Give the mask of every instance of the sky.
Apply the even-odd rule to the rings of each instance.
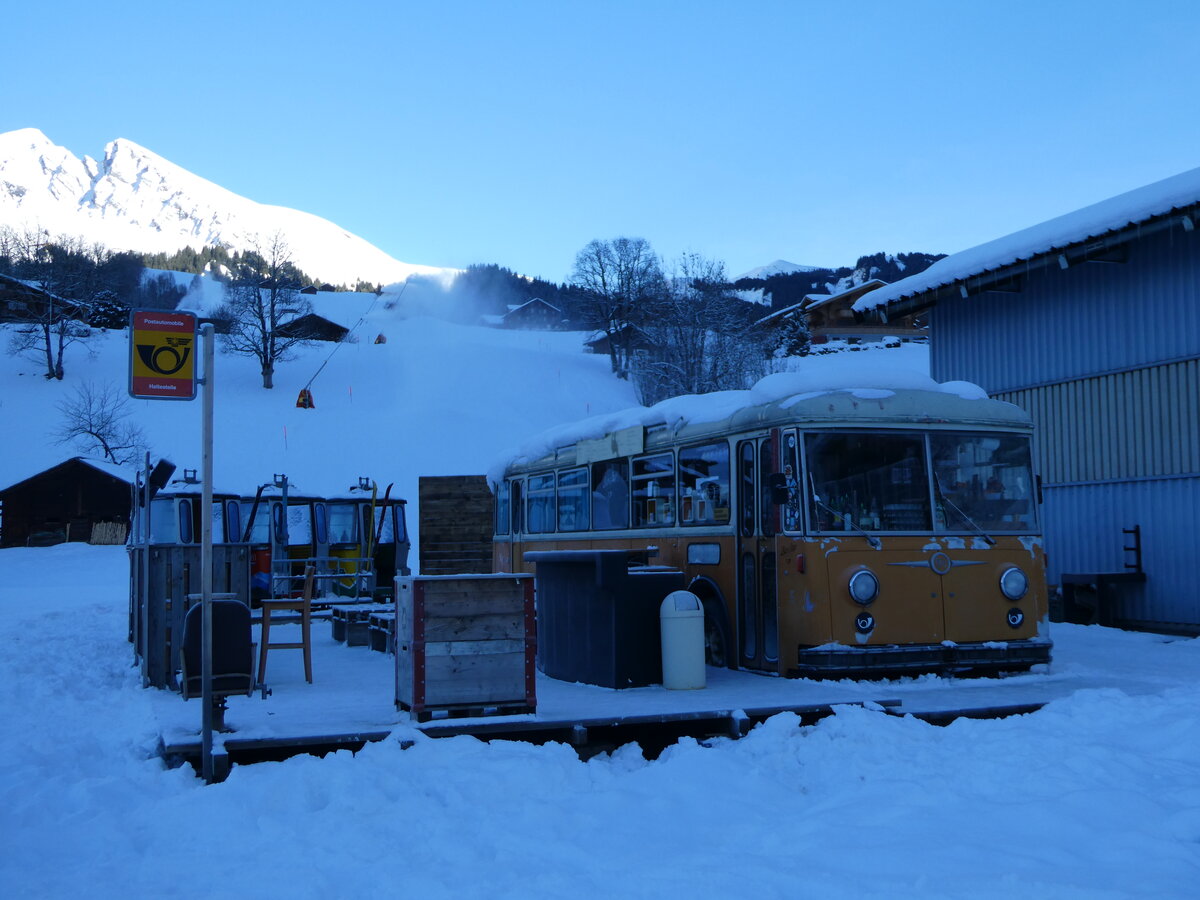
[[[870,252],[954,252],[1200,165],[1199,68],[1189,64],[1200,27],[1200,5],[1180,0],[1075,2],[794,2],[418,3],[211,2],[200,6],[134,1],[106,6],[65,0],[51,5],[23,4],[5,13],[6,68],[0,132],[33,126],[78,155],[101,156],[106,143],[122,136],[252,201],[297,208],[331,220],[404,262],[453,267],[492,262],[557,282],[568,278],[576,252],[595,237],[644,236],[668,262],[689,250],[725,262],[731,276],[780,258],[805,265],[840,266]]]

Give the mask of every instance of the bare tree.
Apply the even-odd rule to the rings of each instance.
[[[571,282],[580,289],[582,299],[579,305],[580,318],[589,327],[603,332],[609,339],[613,372],[627,378],[636,328],[642,323],[648,301],[659,295],[664,283],[659,259],[645,239],[619,237],[609,241],[593,240],[576,255]]]
[[[264,250],[246,255],[228,288],[228,301],[216,315],[229,321],[229,332],[223,335],[225,351],[252,356],[260,363],[264,389],[272,389],[275,364],[291,359],[293,348],[307,341],[306,333],[296,327],[297,320],[311,312],[311,303],[300,293],[301,275],[291,261],[289,248],[281,233],[276,232]]]
[[[117,464],[133,462],[144,454],[147,444],[145,436],[140,427],[130,421],[129,399],[110,382],[99,386],[89,381],[76,387],[72,396],[57,405],[64,419],[54,436],[58,444],[73,443],[85,454],[102,453],[105,459]]]
[[[62,235],[59,244],[50,244],[48,232],[29,229],[22,233],[9,233],[5,248],[12,252],[11,262],[16,276],[38,290],[23,309],[14,315],[16,326],[10,337],[9,348],[11,353],[25,356],[45,364],[45,378],[61,380],[64,376],[63,358],[66,346],[89,337],[91,333],[85,322],[86,310],[84,303],[67,296],[82,289],[81,278],[69,249],[58,253],[56,249],[72,247],[73,239]]]
[[[10,340],[10,351],[45,363],[46,377],[61,380],[64,374],[63,358],[66,346],[92,336],[91,327],[124,327],[128,306],[124,298],[135,289],[141,277],[143,267],[139,257],[131,253],[112,253],[100,244],[88,244],[80,238],[62,234],[51,242],[47,231],[31,229],[21,232],[8,228],[0,232],[0,264],[7,273],[33,288],[24,308],[14,315],[17,325]]]
[[[728,282],[723,263],[688,252],[677,261],[660,297],[652,303],[643,329],[650,347],[636,357],[633,374],[642,402],[650,404],[667,397],[682,394],[748,388],[764,372],[763,347],[751,328],[753,310],[733,292]]]

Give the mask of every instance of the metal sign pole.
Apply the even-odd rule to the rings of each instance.
[[[206,783],[211,784],[215,781],[212,753],[213,708],[212,703],[212,560],[213,556],[212,541],[213,415],[214,370],[214,326],[210,323],[200,327],[203,360],[202,433],[201,565],[201,586],[203,610],[202,649],[202,773]]]
[[[145,453],[145,466],[138,501],[141,505],[141,533],[142,553],[141,580],[139,602],[139,613],[141,617],[141,645],[142,651],[141,662],[142,688],[149,686],[149,657],[150,637],[149,633],[150,613],[150,543],[151,539],[150,522],[149,480],[151,470],[150,461],[150,452]]]

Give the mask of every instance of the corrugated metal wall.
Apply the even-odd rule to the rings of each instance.
[[[1029,412],[1038,428],[1035,463],[1045,482],[1052,484],[1146,478],[1200,473],[1200,358],[1021,390],[991,392],[994,397],[1016,404]]]
[[[1122,616],[1146,622],[1200,626],[1200,591],[1196,571],[1200,558],[1200,232],[1175,227],[1132,243],[1125,263],[1091,263],[1029,270],[1020,293],[989,292],[936,306],[931,312],[931,372],[938,381],[965,379],[1029,411],[1037,429],[1036,464],[1046,486],[1043,518],[1052,584],[1064,572],[1120,572],[1125,564],[1123,528],[1141,525],[1146,586],[1126,592]]]

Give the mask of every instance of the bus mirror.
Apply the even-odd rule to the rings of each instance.
[[[776,505],[786,505],[789,500],[789,490],[785,474],[781,473],[774,473],[768,476],[768,483],[771,502]]]

